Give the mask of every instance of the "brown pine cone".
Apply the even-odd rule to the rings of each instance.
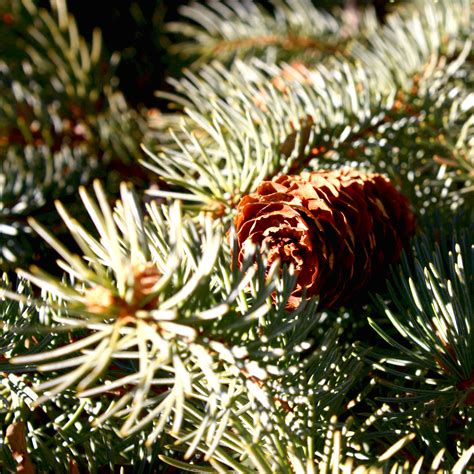
[[[237,208],[237,214],[234,221],[239,251],[237,259],[239,266],[244,258],[246,243],[251,242],[260,246],[262,252],[267,252],[269,267],[277,257],[284,263],[293,264],[297,277],[296,286],[288,302],[287,309],[293,309],[300,303],[304,289],[308,298],[319,295],[320,307],[327,308],[339,306],[357,298],[362,291],[374,286],[385,277],[388,266],[399,258],[402,250],[414,232],[414,217],[407,199],[398,192],[386,177],[378,174],[366,174],[353,170],[305,172],[299,175],[283,175],[272,181],[263,181],[255,192],[242,198]]]

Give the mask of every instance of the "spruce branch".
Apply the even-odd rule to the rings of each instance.
[[[472,168],[468,151],[472,140],[470,122],[472,106],[471,92],[461,84],[469,70],[470,40],[461,49],[459,39],[468,38],[470,25],[469,8],[465,2],[455,1],[441,4],[428,3],[408,10],[417,20],[413,24],[408,13],[396,13],[389,25],[361,40],[347,58],[334,58],[311,67],[269,64],[255,59],[245,63],[236,61],[229,69],[217,61],[194,72],[188,72],[182,81],[172,81],[178,94],[166,95],[183,108],[185,113],[179,127],[171,121],[173,140],[166,143],[144,163],[164,180],[180,189],[154,192],[156,196],[185,199],[195,208],[216,210],[225,215],[230,212],[235,202],[259,182],[263,174],[267,179],[290,170],[294,172],[305,167],[336,168],[346,164],[388,173],[421,209],[430,209],[440,202],[445,206],[460,207],[472,186]],[[400,62],[392,44],[402,44],[406,55],[414,59],[409,62]],[[383,62],[378,54],[382,43],[392,60]]]
[[[263,55],[271,60],[300,55],[318,57],[335,53],[344,49],[357,30],[352,16],[345,15],[334,16],[322,10],[318,10],[311,1],[305,0],[272,1],[270,11],[252,1],[238,2],[229,1],[223,2],[211,1],[205,4],[194,2],[180,9],[180,13],[187,20],[168,24],[169,31],[183,35],[187,40],[176,45],[175,49],[181,54],[198,58],[197,65],[209,58],[227,61],[232,59]],[[371,11],[367,16],[371,16],[372,24],[374,19]]]
[[[4,274],[0,294],[0,314],[2,321],[1,352],[0,414],[0,429],[5,433],[19,426],[24,426],[24,439],[32,465],[38,467],[43,465],[46,459],[51,469],[58,471],[69,469],[72,463],[91,468],[104,464],[117,462],[116,456],[110,455],[112,449],[106,445],[116,436],[111,428],[100,431],[91,427],[88,419],[104,401],[74,400],[68,392],[53,404],[35,409],[33,407],[39,396],[31,388],[44,381],[44,374],[38,374],[34,367],[13,366],[7,361],[15,354],[34,353],[51,350],[68,342],[61,333],[53,334],[48,330],[43,332],[40,328],[52,324],[49,313],[44,305],[48,298],[45,294],[43,304],[35,304],[35,296],[27,281],[19,280],[15,286],[8,281],[8,277]],[[18,465],[18,444],[14,442],[2,446],[2,467],[14,471]],[[5,298],[2,292],[14,294],[17,300]],[[64,443],[57,443],[60,438]]]
[[[392,330],[371,319],[370,324],[397,352],[377,352],[379,359],[373,366],[381,372],[382,383],[389,389],[389,395],[382,398],[397,407],[387,418],[387,426],[397,426],[401,423],[407,424],[425,440],[433,456],[439,448],[448,446],[446,436],[454,430],[459,430],[451,452],[446,455],[454,460],[455,455],[468,447],[472,436],[472,427],[467,420],[472,416],[473,394],[472,380],[474,367],[472,326],[473,320],[471,297],[473,292],[472,265],[472,239],[466,229],[458,229],[447,242],[441,234],[439,245],[425,236],[415,241],[415,260],[411,263],[406,256],[401,266],[394,275],[390,287],[390,304],[378,297],[378,303],[393,326]]]
[[[74,285],[56,279],[36,268],[19,273],[54,296],[59,303],[49,305],[53,320],[61,330],[79,331],[79,338],[48,352],[35,350],[12,360],[25,368],[38,367],[39,372],[54,372],[37,388],[45,393],[34,403],[39,405],[76,386],[80,398],[113,393],[119,395],[97,419],[99,425],[114,415],[125,419],[121,431],[125,436],[138,432],[155,420],[159,419],[147,443],[152,444],[169,422],[168,417],[172,415],[171,432],[179,433],[188,398],[202,400],[193,385],[201,379],[211,401],[221,396],[221,378],[233,367],[252,376],[260,361],[268,361],[280,354],[270,343],[282,339],[293,327],[292,319],[304,321],[306,312],[314,311],[314,304],[289,316],[284,310],[285,300],[278,311],[272,309],[269,298],[275,287],[272,277],[278,267],[266,275],[262,263],[254,268],[251,257],[245,265],[243,273],[235,268],[231,272],[222,260],[221,232],[208,217],[199,226],[182,223],[178,206],[159,209],[153,202],[148,208],[149,218],[144,218],[137,200],[125,183],[121,188],[121,200],[112,212],[100,183],[94,182],[95,200],[82,187],[80,195],[100,237],[91,236],[58,202],[58,211],[85,255],[85,260],[73,254],[43,227],[34,221],[29,223],[62,257],[57,263],[75,281]],[[272,315],[267,330],[268,349],[262,348],[254,326],[270,311]],[[295,280],[289,275],[281,283],[280,294],[288,296]],[[239,348],[225,345],[242,341],[243,333],[247,342]]]

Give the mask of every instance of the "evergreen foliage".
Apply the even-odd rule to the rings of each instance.
[[[138,156],[139,144],[143,134],[143,119],[134,111],[128,108],[124,98],[115,85],[114,70],[118,60],[116,54],[109,58],[103,54],[100,30],[95,30],[90,45],[80,36],[74,19],[68,15],[64,0],[52,2],[50,11],[40,8],[32,1],[11,1],[3,2],[0,12],[3,20],[0,25],[2,39],[0,66],[0,101],[1,153],[2,157],[0,181],[1,213],[0,235],[2,239],[0,261],[1,265],[19,265],[18,259],[30,259],[37,243],[32,245],[31,229],[26,223],[26,216],[49,213],[51,200],[73,194],[80,184],[88,183],[93,176],[104,175],[106,167],[115,159],[130,163]]]
[[[110,472],[127,466],[134,472],[263,472],[267,473],[360,472],[464,472],[474,469],[474,427],[473,196],[474,192],[472,6],[468,0],[433,0],[400,4],[381,25],[374,12],[340,8],[322,12],[308,0],[275,0],[269,10],[254,2],[196,2],[182,9],[183,21],[169,26],[182,37],[176,49],[194,60],[180,78],[170,79],[175,92],[158,94],[170,104],[169,111],[150,111],[148,118],[128,106],[113,77],[117,58],[102,51],[98,30],[89,42],[81,36],[63,0],[53,0],[48,10],[31,0],[6,1],[0,8],[0,157],[0,264],[4,273],[0,288],[0,424],[1,432],[0,466],[7,472]],[[237,203],[263,181],[288,173],[346,167],[385,174],[409,199],[418,218],[418,233],[381,288],[356,305],[328,310],[320,309],[317,298],[305,300],[294,310],[285,309],[296,280],[292,267],[275,262],[269,270],[261,249],[248,249],[244,263],[238,265],[233,223]],[[38,258],[46,246],[56,253],[56,262]],[[136,175],[138,162],[144,167],[137,187],[127,182]]]

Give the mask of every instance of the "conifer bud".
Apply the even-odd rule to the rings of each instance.
[[[271,181],[263,181],[255,192],[242,198],[237,208],[237,214],[234,221],[238,244],[238,264],[242,264],[247,241],[259,245],[262,253],[266,251],[269,267],[276,258],[284,264],[292,264],[297,276],[297,282],[287,305],[288,310],[298,306],[304,293],[308,299],[318,294],[321,308],[340,306],[358,298],[364,290],[375,287],[385,277],[389,265],[399,258],[403,248],[414,233],[414,217],[407,199],[399,193],[385,176],[378,174],[365,174],[354,170],[304,172],[299,175],[283,175]]]
[[[107,314],[114,305],[116,300],[111,290],[108,289],[101,286],[96,286],[86,290],[84,294],[84,303],[85,307],[89,312],[97,314]]]
[[[161,278],[161,274],[155,264],[148,262],[143,264],[135,265],[130,267],[131,282],[131,299],[125,299],[113,294],[111,290],[102,286],[97,286],[87,289],[84,294],[84,303],[85,307],[89,312],[106,315],[111,315],[115,314],[120,317],[131,316],[138,310],[150,310],[155,309],[158,303],[158,295],[152,296],[156,285]]]
[[[161,274],[156,265],[152,263],[149,262],[137,265],[132,268],[134,278],[133,293],[133,301],[138,303],[149,297],[153,292],[156,285],[161,278]],[[156,296],[145,303],[144,308],[147,309],[154,309],[158,301],[158,297]]]

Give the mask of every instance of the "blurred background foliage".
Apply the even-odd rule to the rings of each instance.
[[[170,48],[176,38],[166,31],[166,24],[182,18],[179,13],[179,9],[190,2],[183,0],[143,0],[137,1],[117,0],[106,9],[96,9],[97,2],[90,0],[75,0],[68,2],[68,7],[78,23],[79,31],[87,38],[91,36],[94,28],[98,27],[102,30],[105,48],[110,52],[119,51],[122,57],[115,73],[120,81],[120,87],[129,102],[135,106],[152,106],[158,104],[154,94],[155,90],[171,90],[166,78],[170,76],[175,78],[180,76],[181,69],[190,63],[190,59],[177,54],[170,53]],[[401,2],[392,0],[316,0],[312,2],[319,8],[330,10],[337,8],[353,9],[371,6],[375,9],[378,18],[382,21],[395,4]],[[271,12],[272,4],[264,0],[255,2]],[[39,3],[47,8],[49,0],[43,0]]]

